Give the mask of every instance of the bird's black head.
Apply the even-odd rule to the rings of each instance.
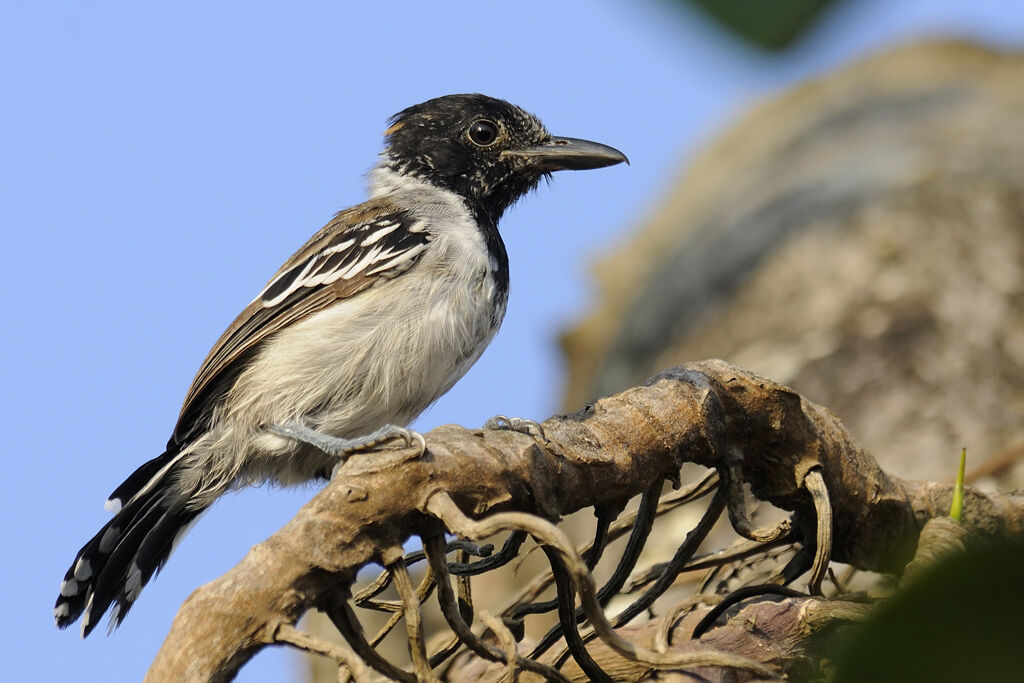
[[[536,117],[505,101],[478,94],[461,94],[441,97],[411,107],[395,115],[385,133],[387,146],[383,154],[385,166],[398,173],[418,178],[458,194],[466,200],[474,211],[485,214],[496,222],[509,206],[536,186],[541,178],[556,170],[597,168],[628,161],[622,153],[610,147],[583,140],[553,137]]]

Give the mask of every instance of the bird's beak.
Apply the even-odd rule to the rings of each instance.
[[[620,151],[612,147],[587,140],[565,137],[556,137],[535,146],[524,149],[503,151],[501,157],[514,157],[522,159],[530,166],[540,171],[546,172],[560,170],[581,170],[594,169],[613,165],[623,162],[629,163],[628,158]]]

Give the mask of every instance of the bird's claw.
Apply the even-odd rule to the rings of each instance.
[[[389,426],[358,439],[360,443],[352,447],[351,451],[369,450],[374,449],[383,444],[393,441],[403,441],[402,447],[410,447],[417,444],[420,455],[426,450],[425,438],[419,432],[398,426]]]
[[[404,428],[400,428],[402,433],[390,440],[397,438],[403,440],[405,447],[417,446],[417,453],[416,457],[422,456],[426,451],[426,446],[425,437],[420,433],[416,431]]]
[[[539,423],[533,420],[515,417],[510,417],[503,415],[497,415],[488,419],[484,424],[484,429],[495,429],[510,430],[529,435],[542,440],[547,441],[543,426]]]

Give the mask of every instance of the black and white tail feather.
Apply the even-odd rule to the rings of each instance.
[[[53,613],[58,627],[67,628],[80,617],[83,638],[93,631],[100,617],[110,608],[110,631],[120,625],[143,588],[164,565],[177,544],[212,502],[236,481],[285,480],[286,458],[280,460],[281,473],[251,474],[239,461],[224,468],[229,474],[193,479],[196,471],[203,468],[203,435],[210,433],[216,409],[263,341],[301,316],[308,316],[379,281],[393,278],[415,264],[432,237],[402,211],[386,214],[364,208],[356,220],[348,220],[344,231],[330,229],[354,211],[342,212],[285,264],[212,349],[190,388],[177,426],[164,453],[142,465],[112,492],[104,507],[114,515],[80,551],[63,579]],[[301,481],[327,475],[316,468],[291,478]],[[205,453],[221,461],[231,460],[230,453]]]
[[[173,486],[173,468],[181,457],[179,453],[168,451],[142,465],[111,494],[105,506],[115,515],[80,550],[63,580],[54,610],[57,625],[64,629],[81,617],[81,636],[86,637],[96,626],[102,614],[111,608],[110,631],[120,625],[143,588],[166,562],[176,545],[204,510],[190,508],[175,493]]]

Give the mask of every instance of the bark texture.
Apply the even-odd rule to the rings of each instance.
[[[590,404],[575,414],[553,417],[543,423],[544,437],[503,430],[470,430],[455,426],[441,427],[427,434],[427,452],[419,458],[407,451],[388,451],[356,457],[282,529],[256,547],[229,573],[197,590],[182,607],[147,677],[152,681],[227,681],[262,647],[277,642],[296,642],[290,626],[310,607],[343,615],[357,571],[373,562],[405,572],[402,545],[411,535],[423,535],[428,550],[443,542],[443,523],[456,528],[460,514],[496,524],[499,518],[518,523],[559,553],[583,600],[594,587],[578,554],[564,545],[551,521],[586,507],[620,508],[626,500],[651,489],[661,478],[676,478],[683,463],[691,462],[717,469],[724,481],[714,499],[740,505],[735,514],[742,517],[742,482],[760,499],[792,512],[792,538],[813,553],[817,529],[816,507],[806,482],[819,477],[825,482],[834,517],[829,533],[833,559],[866,569],[897,569],[909,560],[924,521],[947,511],[952,487],[902,480],[888,475],[853,442],[834,414],[784,387],[722,361],[706,361],[664,371],[645,384]],[[1024,537],[1024,499],[968,491],[964,527],[976,537]],[[733,655],[748,655],[748,645],[728,645],[716,628],[698,647]],[[782,640],[757,660],[779,674],[787,669],[778,663],[788,646]],[[648,667],[658,653],[627,653],[617,644],[604,663],[625,657]],[[760,608],[813,612],[814,605],[807,602]],[[418,609],[405,580],[406,608]],[[748,678],[758,669],[735,669]],[[336,653],[339,662],[352,654]]]
[[[836,411],[887,470],[914,478],[950,479],[961,446],[966,446],[974,464],[1024,442],[1024,157],[1024,56],[961,43],[931,42],[884,52],[789,90],[751,109],[692,161],[649,220],[594,266],[599,299],[584,321],[563,336],[569,371],[567,406],[635,384],[658,369],[697,358],[722,357],[784,383]],[[1024,473],[1009,486],[1024,486]]]

